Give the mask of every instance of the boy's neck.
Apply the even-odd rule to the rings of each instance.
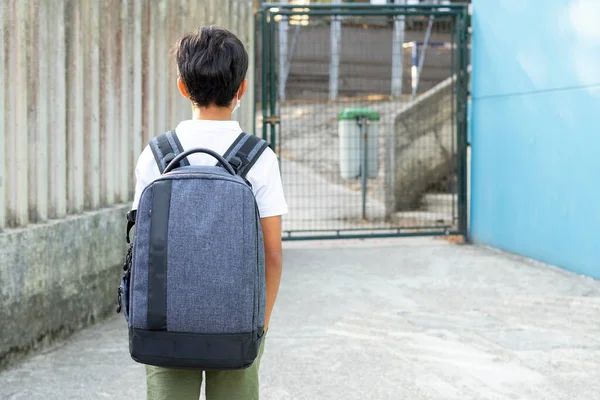
[[[193,119],[196,120],[226,121],[230,121],[232,113],[230,109],[226,107],[207,107],[203,108],[197,107],[193,107]]]

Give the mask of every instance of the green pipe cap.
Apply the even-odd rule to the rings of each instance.
[[[356,107],[358,108],[347,108],[342,110],[338,117],[338,121],[345,120],[354,120],[360,118],[366,118],[370,120],[377,121],[380,119],[379,113],[373,110],[366,108]]]

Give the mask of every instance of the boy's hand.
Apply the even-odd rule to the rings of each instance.
[[[266,299],[265,322],[264,330],[267,331],[279,288],[282,271],[282,252],[281,229],[281,216],[262,218],[261,223],[264,238],[265,258]]]

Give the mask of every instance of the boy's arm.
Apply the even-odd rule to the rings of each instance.
[[[265,332],[268,328],[271,316],[278,292],[282,273],[282,251],[281,228],[281,216],[274,216],[261,219],[261,224],[264,238],[265,258],[266,299],[265,322]]]

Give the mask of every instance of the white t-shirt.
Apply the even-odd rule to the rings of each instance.
[[[249,172],[246,178],[251,184],[258,207],[261,218],[284,215],[289,211],[284,197],[277,157],[271,149],[267,148],[256,162]],[[208,148],[223,155],[243,130],[237,121],[222,121],[189,120],[181,122],[175,130],[184,150],[197,147]],[[147,145],[139,158],[135,169],[136,183],[135,194],[132,209],[137,209],[142,191],[154,180],[160,176],[151,148]],[[216,165],[216,160],[208,154],[197,153],[187,157],[191,165]]]

